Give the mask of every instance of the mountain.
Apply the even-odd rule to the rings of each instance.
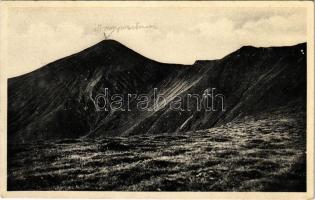
[[[258,48],[250,46],[245,46],[219,60],[207,61],[197,61],[192,65],[167,64],[154,61],[143,56],[114,40],[105,40],[76,54],[58,60],[27,74],[8,79],[8,143],[27,143],[36,140],[40,140],[118,135],[126,136],[139,134],[176,133],[205,129],[222,125],[240,119],[274,110],[278,110],[284,113],[300,111],[305,113],[306,97],[306,43],[288,47],[280,47]],[[145,94],[152,101],[154,94],[154,87],[164,98],[154,109],[142,111],[137,108],[137,99],[131,99],[125,111],[111,109],[98,111],[95,106],[95,100],[100,94],[104,94],[105,88],[108,88],[108,97],[112,98],[115,94],[123,94],[123,100],[128,101],[128,94]],[[215,89],[216,94],[222,94],[216,100],[213,105],[216,109],[210,112],[204,108],[197,109],[197,101],[185,98],[190,94],[202,96]],[[169,108],[178,98],[182,99],[183,109],[176,110]],[[149,103],[150,109],[155,105]],[[161,102],[166,104],[161,107]],[[201,101],[206,102],[203,97]]]

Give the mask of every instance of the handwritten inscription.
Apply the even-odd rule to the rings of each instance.
[[[104,25],[98,24],[94,29],[95,32],[99,33],[103,33],[105,39],[109,39],[115,32],[116,34],[123,31],[134,31],[148,29],[156,29],[158,28],[154,25],[150,24],[146,25],[147,24],[134,23],[136,24],[128,25]]]

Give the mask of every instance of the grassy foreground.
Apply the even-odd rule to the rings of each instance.
[[[33,144],[9,146],[8,171],[8,190],[87,190],[91,191],[100,190],[106,191],[110,190],[119,191],[125,190],[132,191],[306,191],[305,118],[295,115],[284,115],[276,113],[269,117],[251,118],[227,124],[223,126],[196,132],[162,134],[158,135],[144,135],[125,137],[111,137],[99,139],[69,140],[38,142]]]

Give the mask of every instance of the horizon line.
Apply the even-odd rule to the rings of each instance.
[[[208,62],[220,60],[236,52],[245,47],[251,47],[256,49],[265,48],[280,48],[293,47],[301,45],[307,45],[307,41],[303,42],[296,43],[292,45],[288,45],[278,46],[277,45],[273,46],[274,45],[268,46],[261,46],[247,45],[243,45],[220,58],[214,59],[198,59],[193,62],[194,63],[186,64],[181,63],[161,62],[156,60],[139,53],[132,48],[117,40],[113,39],[104,39],[100,41],[91,46],[85,48],[81,50],[64,57],[62,57],[53,61],[47,63],[31,71],[16,76],[8,77],[7,76],[8,80],[11,79],[19,77],[33,72],[39,70],[44,67],[46,67],[61,60],[66,59],[79,54],[90,49],[107,41],[111,41],[115,42],[132,51],[147,59],[157,63],[169,65],[180,65],[188,67],[191,66],[195,65],[198,61],[204,62]]]

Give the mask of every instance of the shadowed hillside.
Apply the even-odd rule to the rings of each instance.
[[[197,61],[194,65],[188,66],[159,63],[146,58],[117,42],[112,40],[105,40],[81,52],[54,62],[28,74],[9,79],[8,85],[8,134],[10,143],[20,143],[44,139],[77,138],[83,136],[89,136],[93,137],[114,135],[153,134],[167,132],[180,132],[210,128],[227,122],[294,102],[305,105],[306,89],[306,45],[302,44],[290,47],[260,48],[245,46],[220,60],[210,61]],[[183,102],[191,111],[186,108],[181,111],[170,110],[168,106],[162,107],[154,111],[140,111],[135,107],[136,103],[131,101],[130,112],[112,110],[97,112],[93,100],[99,94],[104,93],[104,88],[108,88],[109,96],[116,94],[145,94],[152,96],[153,88],[157,88],[158,92],[164,95],[168,104],[177,96],[183,97],[188,94],[197,94],[201,95],[213,88],[225,96],[224,103],[225,111],[220,110],[209,112],[202,110],[196,111],[196,101]]]
[[[184,67],[177,65],[162,64],[148,59],[135,52],[115,41],[107,40],[99,43],[94,46],[74,55],[62,59],[49,64],[33,72],[9,80],[8,94],[9,96],[9,139],[10,142],[25,142],[39,139],[58,138],[76,138],[87,134],[101,124],[103,119],[110,118],[113,120],[120,114],[115,114],[108,112],[96,112],[92,99],[99,93],[104,92],[103,88],[108,88],[110,93],[118,93],[122,94],[133,93],[145,93],[154,87],[157,87],[162,81],[166,82],[178,75]],[[115,122],[115,125],[108,129],[113,129],[119,127],[119,123]],[[125,120],[128,120],[128,116],[126,116]]]
[[[306,43],[288,47],[278,47],[260,48],[245,46],[221,59],[209,61],[197,61],[192,65],[165,64],[148,59],[116,41],[105,40],[74,55],[58,60],[30,73],[8,80],[8,190],[18,191],[29,190],[147,191],[286,191],[297,192],[306,191]],[[109,99],[120,93],[124,101],[129,99],[129,94],[144,94],[149,100],[147,111],[139,109],[137,99],[131,98],[130,103],[119,109],[111,108],[98,111],[95,101],[107,88]],[[213,98],[211,110],[202,107],[198,109],[199,104],[207,103],[206,95],[215,90],[219,98]],[[183,106],[174,110],[171,105],[177,102],[179,97]],[[190,95],[201,97],[200,102],[185,98]],[[155,88],[164,99],[155,100]]]

